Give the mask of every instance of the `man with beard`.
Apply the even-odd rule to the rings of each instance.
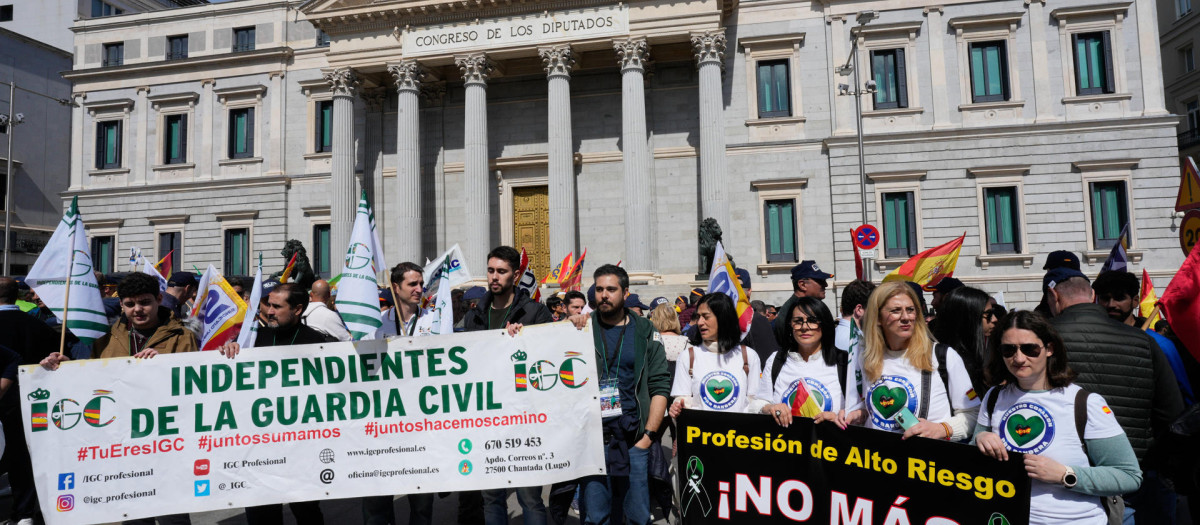
[[[1110,318],[1127,325],[1138,327],[1146,320],[1138,316],[1135,312],[1139,305],[1140,286],[1137,278],[1134,274],[1123,271],[1109,271],[1100,274],[1091,285],[1096,295],[1096,302],[1104,308]]]
[[[531,299],[527,292],[516,287],[519,277],[516,272],[520,263],[520,253],[512,247],[501,246],[494,249],[488,254],[487,267],[488,290],[473,309],[469,310],[464,317],[464,331],[473,331],[505,329],[509,335],[515,335],[525,324],[539,324],[552,322],[552,316],[546,306]],[[542,487],[524,487],[516,489],[526,525],[544,525],[547,521],[546,510],[541,497]],[[482,490],[484,520],[487,525],[500,525],[508,523],[507,506],[507,489]],[[459,495],[459,522],[473,521],[469,515],[477,504],[473,500],[471,491]]]

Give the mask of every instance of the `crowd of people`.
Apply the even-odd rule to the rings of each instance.
[[[1009,311],[986,292],[948,277],[936,284],[927,305],[924,290],[914,283],[852,281],[841,288],[836,313],[824,301],[832,276],[805,260],[791,270],[792,295],[780,307],[752,300],[753,318],[744,329],[730,296],[694,288],[687,296],[654,298],[648,305],[631,288],[626,270],[609,263],[596,268],[588,292],[568,291],[537,301],[518,285],[519,251],[503,245],[487,254],[486,285],[453,292],[455,331],[505,330],[514,336],[526,325],[563,321],[592,329],[601,396],[609,401],[601,413],[607,473],[545,487],[515,488],[525,524],[563,523],[575,507],[583,523],[649,523],[654,516],[677,517],[670,474],[672,422],[685,409],[761,414],[786,427],[794,423],[793,400],[801,390],[817,403],[816,422],[844,429],[853,425],[920,438],[970,443],[986,456],[1006,461],[1010,452],[1021,452],[1033,487],[1029,523],[1174,523],[1178,496],[1196,491],[1195,437],[1182,437],[1171,429],[1194,401],[1193,382],[1200,368],[1163,320],[1147,331],[1137,313],[1139,282],[1134,274],[1109,271],[1089,280],[1072,252],[1054,252],[1046,259],[1042,302],[1034,311]],[[187,316],[198,286],[194,273],[173,274],[165,293],[154,276],[133,272],[117,282],[101,281],[112,316],[109,333],[90,344],[74,344],[58,353],[61,326],[18,280],[0,277],[0,393],[16,381],[15,364],[40,364],[50,370],[71,359],[154,356],[196,350],[198,325]],[[319,279],[308,290],[295,283],[264,283],[255,346],[297,345],[351,339],[335,307],[330,283]],[[374,338],[414,335],[425,287],[422,266],[407,261],[392,268],[379,298],[383,321]],[[13,521],[22,525],[38,518],[37,498],[18,405],[11,394],[3,397],[1,419],[8,445],[2,460],[14,493]],[[507,489],[458,493],[458,523],[507,524]],[[364,523],[396,524],[391,495],[362,499]],[[408,523],[432,523],[436,494],[410,494]],[[246,508],[251,525],[283,523],[282,504]],[[298,524],[325,523],[318,501],[289,503]],[[1058,423],[1052,431],[1032,424],[1031,410]],[[748,297],[754,286],[749,271],[735,272]],[[234,359],[243,349],[231,341],[219,353]],[[249,301],[248,282],[231,278],[237,292]],[[159,516],[159,522],[188,523],[187,515]],[[714,396],[713,380],[732,390]]]

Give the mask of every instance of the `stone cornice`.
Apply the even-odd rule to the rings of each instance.
[[[107,80],[115,78],[128,78],[132,75],[164,72],[172,70],[193,70],[200,66],[215,66],[223,69],[248,62],[284,64],[294,51],[286,46],[266,49],[234,53],[224,53],[170,61],[163,60],[118,66],[75,70],[62,73],[63,78],[77,83]]]
[[[583,8],[612,5],[612,1],[600,0],[543,0],[535,2],[504,0],[378,0],[348,7],[326,7],[339,2],[335,0],[310,0],[298,8],[313,24],[330,34],[338,34],[368,30],[402,28],[408,25],[444,24],[477,19],[521,15],[546,11]]]
[[[1126,13],[1133,2],[1121,2],[1117,3],[1060,8],[1052,10],[1050,16],[1058,20],[1064,20],[1088,16],[1118,15]]]

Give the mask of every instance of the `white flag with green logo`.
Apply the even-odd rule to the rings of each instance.
[[[383,250],[375,228],[374,215],[364,190],[361,194],[351,236],[338,286],[338,290],[335,302],[338,311],[354,339],[358,340],[374,335],[377,328],[381,326],[379,302],[378,273],[387,269],[383,256]]]
[[[25,279],[27,283],[60,320],[66,318],[66,325],[74,335],[84,342],[89,342],[106,334],[109,328],[99,288],[94,273],[88,240],[75,198]],[[67,298],[68,275],[70,283],[70,294]]]

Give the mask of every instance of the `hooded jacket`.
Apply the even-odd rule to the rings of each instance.
[[[517,323],[525,325],[548,323],[553,321],[552,315],[546,306],[531,299],[527,292],[518,288],[514,288],[512,303],[505,318],[505,323]],[[492,295],[489,290],[473,309],[467,311],[464,317],[464,332],[488,330],[489,311],[492,301]]]
[[[655,330],[651,322],[643,317],[635,315],[626,310],[626,315],[634,321],[635,335],[635,359],[634,363],[635,393],[640,424],[631,444],[640,440],[645,432],[652,397],[659,396],[670,399],[671,374],[662,343],[654,339]],[[592,321],[596,363],[601,362],[604,345],[602,341],[603,332],[600,328],[599,311],[593,311],[590,315]]]
[[[152,348],[161,354],[198,351],[195,335],[184,327],[183,323],[173,315],[169,309],[160,306],[157,313],[160,323],[148,340],[144,348]],[[130,347],[130,328],[126,317],[121,317],[110,329],[108,333],[96,340],[93,345],[92,358],[132,357],[135,353]]]

